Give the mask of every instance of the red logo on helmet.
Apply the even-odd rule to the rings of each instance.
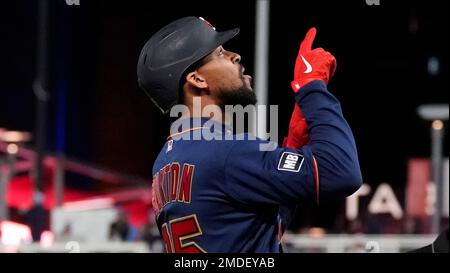
[[[199,19],[206,23],[206,24],[215,30],[217,29],[208,21],[202,17],[199,17]]]

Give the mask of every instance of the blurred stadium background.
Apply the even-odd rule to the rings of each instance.
[[[161,115],[136,85],[136,64],[140,48],[154,31],[176,18],[191,15],[204,17],[221,30],[241,26],[241,33],[225,47],[239,52],[249,74],[255,71],[255,59],[257,19],[268,19],[267,94],[268,104],[279,104],[279,136],[285,136],[293,104],[293,96],[289,86],[299,43],[310,26],[318,27],[317,43],[337,56],[338,69],[329,89],[342,101],[344,113],[355,133],[365,185],[348,199],[326,204],[300,206],[295,219],[283,240],[287,252],[404,252],[430,244],[448,225],[449,176],[448,145],[446,139],[448,121],[449,29],[447,1],[298,1],[195,1],[153,1],[19,0],[2,3],[0,20],[2,64],[0,74],[0,252],[163,252],[151,207],[151,166],[168,134],[170,119]],[[268,13],[259,13],[258,6],[267,8]]]

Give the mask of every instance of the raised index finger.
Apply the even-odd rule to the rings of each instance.
[[[315,27],[313,27],[309,29],[305,37],[300,46],[300,53],[302,54],[306,52],[311,51],[312,45],[314,41],[316,34],[317,31]]]

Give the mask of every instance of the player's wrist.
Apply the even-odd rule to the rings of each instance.
[[[291,82],[291,86],[292,90],[296,93],[301,89],[310,83],[316,81],[322,81],[326,86],[327,82],[327,81],[323,79],[319,78],[307,78],[309,79],[299,80],[294,80]]]

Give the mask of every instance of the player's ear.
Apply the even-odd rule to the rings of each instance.
[[[208,85],[205,78],[197,71],[192,71],[186,75],[186,82],[200,89],[204,89],[208,87]]]

